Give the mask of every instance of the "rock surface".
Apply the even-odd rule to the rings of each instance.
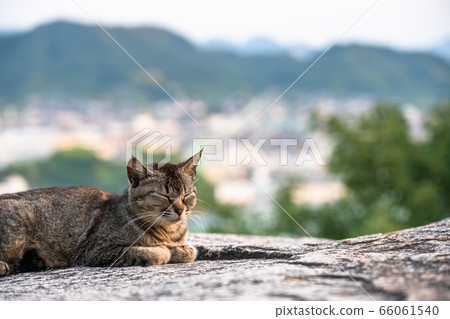
[[[167,265],[144,268],[140,267],[118,268],[77,268],[18,274],[0,279],[0,300],[450,300],[450,257],[449,218],[429,225],[386,234],[378,234],[337,241],[307,238],[289,238],[202,234],[191,234],[191,243],[198,248],[198,260],[190,264]]]

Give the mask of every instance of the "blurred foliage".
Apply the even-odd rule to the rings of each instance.
[[[80,185],[97,187],[106,191],[122,193],[127,186],[126,173],[123,163],[110,162],[104,160],[98,159],[93,151],[80,148],[65,150],[57,152],[47,159],[41,161],[31,162],[17,162],[0,172],[0,179],[11,174],[20,174],[27,180],[32,188],[36,188],[56,186],[76,186]]]
[[[285,185],[278,192],[277,201],[313,236],[332,238],[352,237],[370,233],[391,231],[425,224],[450,216],[450,101],[442,103],[432,110],[426,121],[427,137],[424,141],[416,141],[411,138],[408,125],[399,106],[381,103],[368,113],[350,121],[340,116],[334,116],[320,121],[320,126],[336,142],[328,166],[330,172],[340,177],[348,190],[348,196],[338,201],[318,207],[298,206],[294,205],[290,195],[293,185]],[[278,222],[277,227],[288,234],[304,234],[281,209],[277,209]]]
[[[225,233],[248,234],[248,228],[244,224],[239,210],[236,206],[222,204],[217,201],[214,194],[214,185],[210,184],[202,175],[200,170],[198,173],[198,180],[196,185],[199,195],[199,199],[195,210],[199,213],[200,219],[203,223],[204,229],[201,227],[194,227],[194,231],[206,231],[214,233]]]

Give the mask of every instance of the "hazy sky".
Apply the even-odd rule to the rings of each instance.
[[[325,0],[293,1],[283,0],[271,1],[229,0],[225,1],[189,0],[180,1],[164,0],[155,1],[119,0],[75,0],[95,18],[107,26],[114,25],[128,26],[145,25],[160,26],[176,32],[196,42],[203,42],[216,37],[238,43],[244,42],[250,38],[264,36],[283,44],[303,43],[315,47],[320,47],[336,40],[375,0]],[[347,32],[340,42],[360,42],[385,45],[408,49],[424,49],[450,38],[450,0],[378,0],[362,19]],[[59,19],[92,23],[89,17],[71,0],[0,0],[0,30],[26,30],[41,24]]]

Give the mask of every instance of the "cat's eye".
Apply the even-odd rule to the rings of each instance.
[[[191,193],[186,195],[183,197],[183,202],[184,202],[194,195],[195,194]]]
[[[170,202],[171,202],[171,201],[170,197],[164,194],[162,194],[158,192],[151,192],[151,195],[156,195],[158,197],[162,197],[166,199]]]

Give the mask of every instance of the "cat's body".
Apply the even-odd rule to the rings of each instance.
[[[188,230],[186,217],[195,205],[197,193],[194,183],[196,163],[201,153],[179,165],[167,164],[159,169],[155,164],[152,172],[134,158],[128,163],[128,175],[131,185],[124,195],[111,194],[91,187],[58,187],[33,190],[21,193],[0,195],[0,276],[15,272],[48,268],[59,268],[75,266],[127,266],[136,265],[145,266],[168,263],[191,262],[195,259],[196,253],[194,248],[185,244]]]

